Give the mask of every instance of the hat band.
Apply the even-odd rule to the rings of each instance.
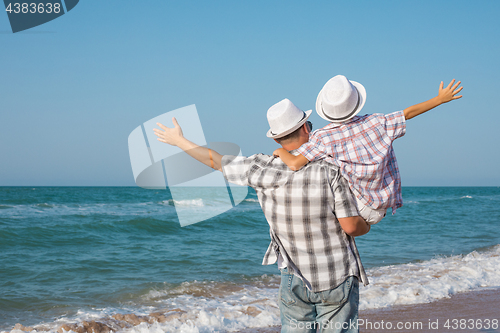
[[[350,118],[356,112],[358,107],[360,103],[360,96],[359,92],[355,86],[353,86],[357,93],[357,102],[353,110],[346,116],[339,118],[334,118],[329,116],[324,112],[323,107],[321,102],[321,108],[323,112],[323,115],[331,121],[342,121]]]
[[[298,124],[306,117],[306,113],[302,111],[303,113],[303,117],[293,126],[289,128],[292,128]],[[270,133],[273,135],[277,135],[280,133],[274,133],[271,129]],[[282,132],[287,132],[285,131],[290,130],[288,129]]]

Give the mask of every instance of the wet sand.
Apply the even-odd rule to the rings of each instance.
[[[417,332],[421,333],[452,332],[485,333],[500,332],[500,289],[487,289],[483,290],[457,294],[449,298],[425,304],[396,306],[384,309],[360,311],[359,317],[360,321],[360,332],[372,333],[391,332]],[[263,329],[250,329],[239,331],[241,333],[280,333],[280,327],[270,327]]]

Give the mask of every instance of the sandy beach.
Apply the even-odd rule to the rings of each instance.
[[[425,304],[397,306],[384,309],[360,311],[360,332],[372,333],[379,332],[417,332],[421,333],[436,332],[466,332],[471,333],[500,332],[500,289],[486,289],[484,290],[457,294],[449,298]],[[280,333],[280,327],[271,327],[264,329],[251,329],[240,331],[238,333]]]

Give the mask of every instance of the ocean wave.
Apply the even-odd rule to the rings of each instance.
[[[166,284],[163,289],[155,288],[137,296],[136,306],[130,303],[125,309],[110,308],[79,311],[77,315],[72,317],[62,317],[51,323],[45,323],[24,329],[20,324],[9,333],[21,333],[20,330],[56,332],[62,328],[68,331],[77,332],[87,328],[101,329],[107,327],[115,332],[138,333],[171,332],[201,333],[206,332],[230,332],[250,328],[266,327],[280,324],[277,296],[280,279],[278,275],[249,278],[246,282],[201,281],[185,282],[176,286]],[[466,255],[439,257],[423,262],[378,267],[367,270],[371,285],[360,287],[360,310],[367,309],[383,308],[396,305],[426,303],[449,297],[454,294],[479,289],[483,287],[500,287],[500,244],[483,251],[474,251]]]
[[[279,276],[270,276],[264,275],[242,284],[232,282],[198,281],[185,282],[174,288],[167,287],[163,290],[150,290],[147,294],[140,296],[142,305],[134,309],[130,306],[122,309],[109,308],[80,311],[72,317],[61,317],[51,323],[43,323],[29,327],[25,327],[19,324],[9,332],[13,333],[40,331],[56,333],[63,330],[78,333],[84,330],[92,331],[96,333],[108,331],[134,333],[163,332],[167,333],[172,332],[198,333],[209,332],[230,332],[252,327],[265,327],[279,325],[279,311],[276,300],[278,286],[280,280]]]
[[[421,198],[417,199],[405,200],[403,197],[403,204],[409,203],[426,204],[433,204],[452,203],[459,200],[460,200],[464,198],[473,198],[470,196],[444,196],[442,197]]]
[[[174,206],[174,201],[171,199],[167,199],[169,200],[164,200],[159,202],[160,205],[167,205]]]
[[[487,203],[493,201],[500,201],[500,196],[498,195],[485,194],[485,193],[480,192],[478,193],[464,193],[451,195],[447,193],[440,196],[436,195],[430,196],[423,196],[403,195],[403,204],[432,204],[451,203],[464,204],[460,202],[464,199],[473,199],[479,201],[483,203]]]
[[[226,205],[228,202],[228,197],[222,197],[219,198],[215,197],[206,197],[204,198],[197,198],[193,199],[177,200],[171,199],[162,201],[160,204],[173,206],[180,207],[206,207],[222,205]],[[244,202],[258,202],[258,200],[254,199],[245,199]]]
[[[415,200],[406,200],[405,199],[404,204],[419,204],[419,202]]]
[[[182,200],[173,200],[175,204],[175,205],[193,207],[202,207],[204,206],[204,202],[203,199],[199,198],[198,199]]]
[[[474,197],[470,195],[467,195],[463,196],[445,196],[441,197],[425,198],[413,199],[415,198],[409,199],[404,199],[403,202],[404,205],[409,204],[409,205],[418,204],[428,204],[443,203],[452,202],[464,199],[473,199]],[[486,197],[486,199],[491,199],[488,197]]]
[[[387,307],[393,305],[427,303],[440,299],[449,297],[456,293],[469,291],[483,287],[500,287],[500,244],[484,252],[474,251],[466,255],[458,255],[446,257],[438,257],[431,260],[418,263],[412,263],[374,268],[367,271],[370,277],[370,285],[360,289],[360,309],[367,309]]]
[[[54,205],[46,203],[41,203],[34,205],[39,208],[53,208],[54,206]]]
[[[263,276],[251,279],[246,283],[240,283],[228,281],[187,281],[180,284],[180,285],[169,287],[162,289],[154,289],[145,295],[141,296],[142,298],[157,301],[161,299],[167,299],[183,295],[188,295],[213,299],[229,297],[237,293],[243,293],[249,290],[247,288],[261,288],[268,289],[279,288],[280,279],[276,276],[261,275]]]
[[[146,213],[163,213],[166,205],[174,206],[172,199],[159,202],[120,203],[67,203],[63,204],[59,203],[39,203],[35,204],[5,205],[0,205],[0,217],[13,218],[24,218],[50,216],[83,216],[102,215],[121,216],[140,215]]]

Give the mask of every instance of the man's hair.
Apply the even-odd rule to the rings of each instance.
[[[303,125],[301,126],[293,132],[283,137],[278,138],[274,139],[276,140],[278,144],[287,144],[295,141],[299,139],[300,137],[300,132],[303,127]]]
[[[293,142],[299,139],[300,135],[300,131],[303,127],[303,125],[301,126],[293,132],[285,136],[280,138],[276,138],[277,143],[282,144],[287,144],[291,142]],[[312,131],[312,123],[309,121],[308,121],[305,123],[309,130],[309,132]]]

